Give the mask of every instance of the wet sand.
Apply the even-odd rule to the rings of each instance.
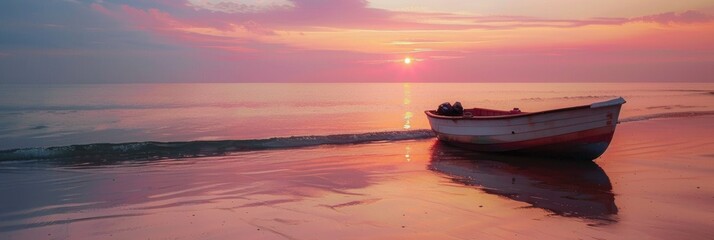
[[[283,239],[664,239],[714,239],[714,130],[714,117],[704,116],[620,123],[608,152],[594,162],[568,163],[521,157],[472,153],[440,144],[432,139],[233,153],[225,156],[144,161],[28,161],[0,163],[0,239]]]

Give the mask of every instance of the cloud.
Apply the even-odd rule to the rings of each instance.
[[[188,45],[194,47],[234,52],[254,52],[258,49],[270,49],[265,47],[265,43],[258,42],[256,38],[262,36],[274,36],[275,32],[254,21],[234,22],[212,19],[203,19],[181,18],[174,14],[155,8],[142,9],[128,5],[102,5],[94,3],[90,7],[95,11],[103,15],[125,24],[128,28],[147,32],[159,37],[165,41]],[[177,5],[169,5],[175,7]]]
[[[298,49],[317,50],[337,50],[371,52],[411,53],[429,51],[468,49],[496,44],[527,44],[517,39],[524,37],[531,38],[554,39],[531,34],[523,35],[528,31],[553,32],[557,30],[576,32],[588,26],[620,26],[633,23],[672,24],[698,24],[712,21],[712,17],[704,13],[692,11],[626,18],[555,19],[523,16],[480,16],[452,13],[395,11],[373,8],[364,0],[346,0],[338,1],[316,0],[246,1],[204,0],[180,4],[180,1],[165,0],[158,4],[146,6],[129,1],[121,5],[108,2],[91,4],[91,8],[97,12],[127,24],[131,27],[159,36],[164,40],[197,48],[235,52],[284,52]],[[508,30],[500,34],[492,30]]]
[[[295,6],[292,2],[285,0],[265,0],[243,1],[213,0],[215,1],[197,0],[189,0],[188,5],[198,9],[204,9],[212,11],[228,13],[256,13],[273,11],[277,10],[290,9]]]
[[[672,12],[663,13],[654,15],[645,16],[631,19],[634,21],[648,22],[657,23],[665,25],[672,24],[686,24],[705,23],[714,21],[714,16],[704,13],[696,11],[691,10],[680,13]]]
[[[714,21],[714,16],[698,11],[690,10],[681,13],[671,12],[653,15],[629,18],[604,18],[600,17],[581,19],[555,19],[521,16],[496,15],[492,16],[476,16],[446,13],[408,13],[404,12],[396,14],[402,19],[419,19],[429,22],[440,22],[448,28],[474,29],[495,30],[526,28],[540,28],[544,27],[555,28],[572,28],[596,25],[620,25],[639,22],[655,23],[664,25],[671,24],[689,24],[706,23]],[[438,26],[437,23],[432,26]]]
[[[135,9],[156,15],[152,18],[171,18],[186,25],[202,28],[213,28],[217,30],[229,31],[237,25],[250,32],[259,34],[272,35],[279,31],[332,31],[336,29],[385,31],[392,30],[404,31],[409,30],[498,30],[528,28],[573,28],[594,25],[620,25],[636,22],[645,22],[663,24],[692,24],[712,21],[712,16],[698,11],[688,11],[680,13],[671,12],[654,15],[628,18],[553,19],[522,16],[477,16],[464,14],[446,13],[394,11],[383,9],[371,8],[366,0],[345,0],[339,1],[317,0],[289,0],[245,1],[209,0],[191,1],[187,4],[178,4],[172,1],[164,0],[166,3],[155,8],[147,8],[128,4],[122,5],[131,9]],[[106,8],[94,3],[91,8],[109,15]]]

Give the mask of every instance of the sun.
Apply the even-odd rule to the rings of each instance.
[[[410,64],[412,61],[413,60],[409,57],[405,57],[403,61],[404,61],[405,64]]]

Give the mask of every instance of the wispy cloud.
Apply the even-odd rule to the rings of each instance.
[[[681,13],[671,12],[663,13],[659,14],[640,17],[631,19],[633,21],[652,22],[662,24],[684,24],[705,23],[714,21],[714,16],[701,12],[689,10]]]
[[[204,9],[217,12],[232,13],[256,13],[290,9],[296,6],[292,2],[285,0],[266,0],[244,1],[238,1],[240,2],[225,0],[189,0],[187,4],[188,5],[198,10]]]
[[[379,52],[388,51],[394,52],[415,51],[421,49],[452,50],[466,47],[508,42],[513,40],[504,41],[496,34],[477,33],[477,31],[491,31],[542,29],[572,29],[593,26],[620,26],[633,23],[647,23],[667,25],[708,23],[713,20],[711,15],[696,11],[674,12],[627,18],[554,19],[520,16],[480,16],[450,13],[410,12],[371,8],[365,0],[326,1],[322,0],[248,1],[250,3],[227,1],[192,1],[187,4],[166,0],[161,8],[144,8],[127,4],[95,3],[91,5],[94,10],[137,28],[200,48],[219,49],[241,52],[258,51],[255,45],[266,44],[282,46],[284,50],[295,48]],[[418,39],[429,34],[440,36],[434,39]],[[404,35],[411,36],[413,40],[404,40]]]

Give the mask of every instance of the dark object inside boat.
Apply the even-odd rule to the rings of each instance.
[[[447,102],[440,104],[437,110],[437,114],[439,115],[450,116],[462,116],[464,112],[464,110],[460,102],[456,101],[453,106],[448,102]]]

